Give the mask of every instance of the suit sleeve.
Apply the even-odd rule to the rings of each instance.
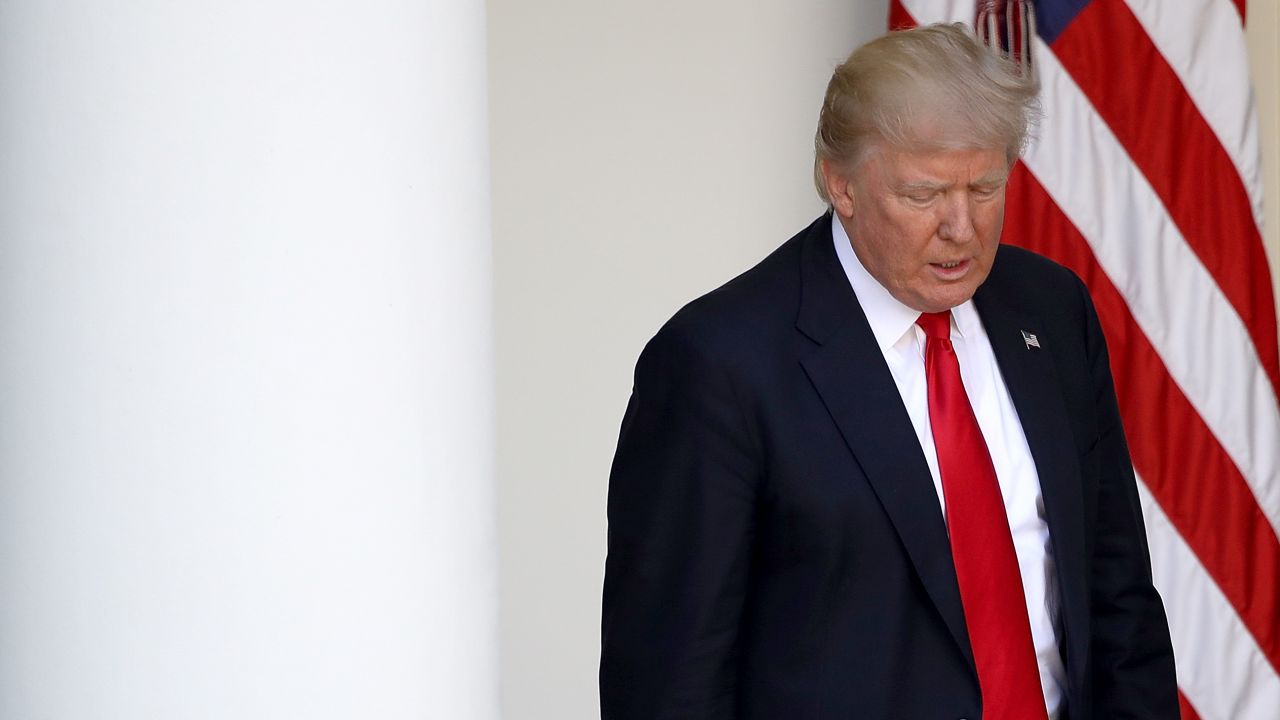
[[[633,390],[622,426],[608,485],[608,544],[603,601],[600,689],[603,720],[666,719],[730,720],[735,717],[739,658],[739,629],[746,594],[759,472],[758,454],[725,363],[712,361],[688,335],[669,324],[648,344],[637,365]]]
[[[1095,520],[1090,562],[1092,680],[1095,718],[1176,720],[1179,716],[1175,670],[1168,625],[1162,601],[1153,585],[1148,544],[1133,469],[1119,413],[1106,345],[1097,315],[1082,282],[1078,286],[1086,311],[1087,355],[1097,411],[1097,438],[1083,459],[1085,473],[1097,477],[1096,498],[1092,508]]]

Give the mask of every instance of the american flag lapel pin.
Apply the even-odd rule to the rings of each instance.
[[[1021,330],[1022,337],[1027,349],[1035,348],[1038,349],[1041,347],[1036,335],[1025,330]]]

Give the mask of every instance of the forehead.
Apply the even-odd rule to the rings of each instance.
[[[920,182],[936,182],[940,183],[994,181],[1006,178],[1010,169],[1006,151],[1003,147],[965,148],[930,147],[909,149],[881,146],[868,157],[867,168],[872,174],[889,183]]]

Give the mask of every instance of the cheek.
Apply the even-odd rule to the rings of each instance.
[[[905,255],[922,250],[936,233],[940,222],[931,212],[922,210],[912,210],[903,208],[895,212],[888,212],[883,215],[883,224],[887,235],[896,238],[895,246]]]
[[[918,214],[899,226],[894,251],[901,260],[917,266],[927,264],[931,246],[938,233],[939,223],[925,214]]]
[[[995,203],[988,207],[981,208],[975,215],[981,232],[985,234],[993,234],[998,237],[1002,228],[1004,217],[1004,203],[1002,199],[999,203]]]

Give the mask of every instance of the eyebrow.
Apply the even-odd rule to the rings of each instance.
[[[895,186],[895,190],[900,193],[927,192],[936,192],[943,191],[951,187],[951,183],[928,181],[908,181]],[[1008,181],[1009,173],[1005,171],[995,171],[975,180],[969,187],[998,185]]]
[[[1006,171],[993,171],[972,183],[972,186],[993,185],[1004,183],[1008,180],[1010,173]]]
[[[894,188],[900,193],[923,192],[935,192],[944,190],[951,185],[948,183],[925,181],[913,181],[899,184]]]

